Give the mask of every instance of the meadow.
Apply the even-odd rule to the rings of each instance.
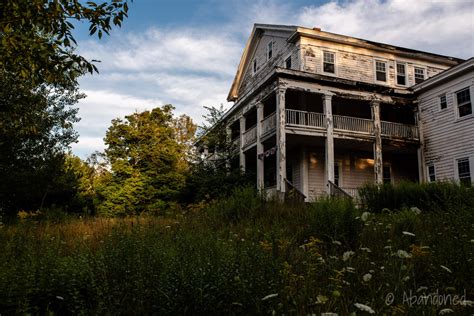
[[[226,198],[182,207],[160,216],[140,216],[120,218],[80,217],[45,218],[44,214],[20,214],[22,218],[0,226],[0,314],[272,314],[319,314],[329,312],[341,315],[408,315],[468,314],[473,312],[474,204],[474,190],[450,184],[376,188],[368,187],[362,192],[360,206],[347,199],[323,198],[312,203],[283,203],[262,198],[251,188],[240,188]]]

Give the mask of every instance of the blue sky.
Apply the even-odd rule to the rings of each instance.
[[[75,126],[80,135],[78,143],[72,146],[73,152],[83,159],[95,151],[104,149],[103,138],[112,119],[118,117],[170,103],[175,106],[177,114],[187,114],[200,124],[205,106],[231,106],[225,101],[243,49],[254,23],[290,24],[311,27],[317,26],[327,31],[463,58],[474,56],[474,1],[466,0],[397,0],[307,1],[209,0],[205,1],[155,0],[135,0],[129,7],[129,17],[120,29],[114,29],[109,37],[103,37],[100,41],[87,35],[87,26],[78,24],[75,35],[78,41],[78,52],[90,59],[97,59],[103,61],[98,65],[100,74],[83,76],[80,81],[80,88],[88,97],[79,103],[79,115],[82,119]]]

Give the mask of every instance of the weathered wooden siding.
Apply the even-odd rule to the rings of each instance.
[[[456,159],[466,157],[470,157],[471,178],[474,172],[474,115],[462,118],[458,118],[457,100],[455,92],[470,86],[471,106],[474,105],[474,73],[470,72],[430,90],[420,95],[419,100],[420,116],[423,133],[425,158],[426,165],[433,163],[435,167],[437,180],[452,180],[457,178],[457,170]],[[441,110],[439,96],[446,93],[447,101],[447,108]]]
[[[425,69],[425,76],[427,79],[449,67],[443,66],[419,60],[411,59],[404,57],[400,57],[390,54],[342,44],[323,41],[318,39],[302,38],[300,45],[302,55],[301,70],[314,73],[328,75],[322,71],[323,59],[323,51],[327,50],[335,53],[335,62],[336,72],[334,76],[341,78],[375,84],[384,84],[375,80],[375,59],[387,62],[387,81],[386,85],[401,89],[414,85],[414,67],[420,67]],[[396,85],[396,62],[406,63],[408,84],[405,86]]]

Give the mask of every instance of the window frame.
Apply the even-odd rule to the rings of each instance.
[[[291,54],[289,55],[284,59],[284,63],[285,69],[293,69],[292,66],[293,66],[292,61],[292,56]],[[290,67],[288,67],[288,60],[289,62]]]
[[[326,50],[322,50],[322,67],[321,69],[323,74],[331,75],[335,76],[337,74],[336,65],[337,55],[335,51]],[[330,62],[326,62],[325,60],[325,54],[332,54],[333,58],[333,62],[332,63],[334,71],[335,72],[326,72],[324,68],[326,63],[328,64],[332,64]]]
[[[396,73],[395,80],[396,85],[405,87],[408,86],[408,69],[407,64],[406,62],[402,62],[396,61],[395,64],[395,69]],[[403,84],[398,83],[398,78],[399,74],[398,65],[402,65],[404,68],[404,79],[405,83]]]
[[[436,168],[434,163],[428,163],[426,167],[427,167],[427,178],[428,182],[435,182],[437,181],[436,172]],[[431,175],[430,168],[433,168],[433,172]],[[433,179],[431,178],[433,175]]]
[[[266,49],[266,53],[267,61],[271,60],[274,56],[273,55],[274,45],[273,40],[270,40],[267,44]]]
[[[414,66],[413,71],[413,77],[414,83],[415,85],[424,81],[427,79],[426,70],[426,68],[424,67],[418,66]],[[422,81],[417,83],[416,80],[416,71],[417,69],[421,69],[423,72],[423,79]]]
[[[471,161],[472,158],[470,156],[466,156],[464,157],[460,157],[455,159],[455,164],[456,180],[461,184],[462,184],[464,179],[468,179],[470,180],[467,185],[470,186],[472,185],[473,179],[473,173]],[[462,162],[466,162],[467,160],[469,174],[468,176],[461,178],[461,176],[459,170],[459,163]]]
[[[466,87],[458,90],[454,92],[456,105],[456,115],[459,120],[465,119],[468,118],[473,117],[473,108],[471,92],[470,86]],[[459,105],[458,93],[463,92],[463,91],[467,91],[469,96],[469,101],[465,101],[464,103],[460,104]],[[461,107],[468,104],[470,104],[470,113],[465,115],[460,116],[460,107]]]
[[[448,108],[447,95],[446,93],[438,96],[439,106],[440,111],[446,110]],[[444,98],[444,102],[445,106],[443,108],[443,103],[442,99]]]
[[[252,74],[255,75],[258,71],[258,59],[256,56],[253,60],[252,65]]]
[[[388,83],[388,61],[379,59],[374,59],[374,78],[376,83],[379,83],[387,85]],[[378,80],[377,75],[377,63],[379,63],[384,64],[385,68],[385,79],[384,81],[380,80]]]

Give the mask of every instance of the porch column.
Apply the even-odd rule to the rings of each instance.
[[[245,129],[246,119],[244,115],[242,115],[239,120],[240,126],[240,142],[239,155],[240,167],[243,172],[245,172],[246,166],[245,155],[243,150],[244,144],[244,133]]]
[[[227,140],[229,143],[229,145],[232,140],[232,131],[230,126],[227,126],[226,129],[226,134]],[[228,169],[228,171],[231,167],[231,164],[230,157],[225,157],[226,161],[225,160],[226,165],[226,169]],[[226,156],[227,156],[225,152],[224,154]]]
[[[302,155],[301,153],[302,161],[301,168],[302,168],[301,172],[302,186],[301,184],[303,194],[306,196],[305,201],[309,201],[309,173],[308,156],[308,152],[306,147],[302,147]]]
[[[257,106],[257,141],[256,145],[257,153],[257,186],[258,190],[264,190],[264,156],[263,158],[264,148],[262,141],[261,143],[262,128],[262,124],[264,113],[264,107],[263,103],[258,103]],[[259,154],[262,157],[259,160]]]
[[[286,88],[278,88],[276,96],[276,142],[278,147],[277,150],[276,164],[277,180],[276,186],[278,192],[285,193],[286,189],[286,185],[285,181],[286,177],[286,132],[285,127],[286,123],[285,110],[285,98]]]
[[[420,183],[428,181],[426,173],[426,167],[424,151],[424,141],[422,131],[422,124],[419,111],[417,106],[417,108],[415,108],[415,123],[417,127],[419,140],[419,146],[417,149],[418,166],[419,174],[419,181]]]
[[[381,130],[380,111],[380,101],[372,101],[371,105],[372,113],[372,118],[374,122],[374,130],[375,140],[373,148],[374,156],[374,164],[375,184],[379,184],[383,183],[383,171],[382,148]]]
[[[324,113],[326,118],[326,132],[325,153],[325,157],[326,181],[327,179],[326,187],[327,193],[330,194],[330,190],[329,181],[334,182],[334,135],[333,131],[334,129],[332,111],[332,95],[328,94],[323,94],[322,98],[323,102]]]

